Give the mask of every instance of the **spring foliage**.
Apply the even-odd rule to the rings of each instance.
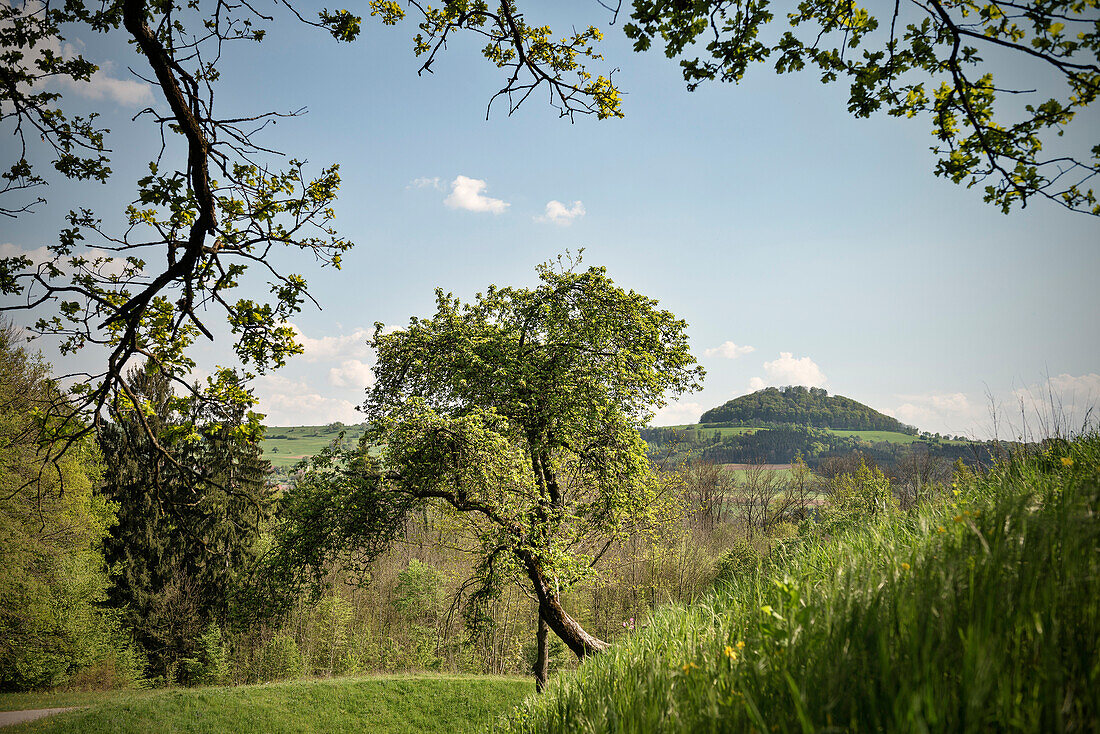
[[[365,456],[321,457],[287,496],[279,539],[284,558],[277,567],[324,576],[324,560],[336,554],[354,563],[371,558],[389,546],[408,511],[437,501],[460,520],[456,539],[479,558],[475,584],[465,604],[466,621],[474,628],[484,620],[485,607],[510,582],[519,581],[539,600],[540,614],[579,656],[605,644],[588,636],[561,608],[560,593],[591,574],[595,553],[627,528],[646,522],[654,492],[654,477],[637,429],[666,395],[695,388],[702,373],[687,349],[686,324],[645,296],[615,286],[601,267],[577,271],[573,262],[540,266],[537,288],[489,288],[469,304],[438,291],[436,315],[429,319],[412,319],[407,328],[386,334],[379,324],[372,345],[377,351],[376,382],[369,392],[364,411],[371,423],[364,441],[384,445],[379,466],[371,468]]]
[[[93,442],[81,441],[56,464],[44,465],[41,459],[46,447],[40,446],[37,422],[44,418],[44,407],[58,398],[58,387],[50,380],[47,366],[18,346],[18,334],[12,327],[0,326],[0,689],[23,689],[61,684],[76,673],[112,655],[112,645],[118,644],[120,653],[129,654],[112,617],[97,607],[104,600],[108,580],[99,545],[114,523],[114,505],[93,491],[100,474],[99,455]]]

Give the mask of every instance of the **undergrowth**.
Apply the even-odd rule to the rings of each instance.
[[[1094,434],[1074,440],[1050,442],[1041,453],[1013,458],[983,476],[962,476],[942,497],[916,510],[843,527],[820,527],[781,545],[758,571],[742,574],[701,602],[658,611],[649,627],[552,682],[545,695],[530,699],[494,729],[509,732],[681,732],[942,731],[1091,731],[1100,717],[1100,436]]]

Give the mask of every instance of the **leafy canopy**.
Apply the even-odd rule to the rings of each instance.
[[[1100,144],[1083,151],[1058,141],[1073,120],[1100,94],[1100,3],[1096,0],[1042,0],[1035,2],[956,0],[911,0],[886,4],[880,16],[850,0],[808,0],[780,3],[763,0],[634,0],[631,21],[624,28],[639,52],[657,43],[669,58],[678,58],[690,90],[711,79],[739,83],[752,64],[772,62],[778,74],[816,68],[824,84],[846,79],[850,85],[848,110],[860,118],[881,110],[894,117],[926,116],[931,119],[937,175],[968,186],[984,184],[985,199],[1007,213],[1035,196],[1048,198],[1071,210],[1100,216],[1100,207],[1090,180],[1100,172]],[[1043,80],[1043,90],[996,82],[993,75],[1011,76],[1015,66],[1030,64]]]
[[[578,261],[558,261],[538,268],[539,284],[534,288],[490,287],[470,304],[437,290],[437,311],[430,319],[413,318],[407,327],[387,334],[379,323],[371,344],[377,352],[376,379],[363,406],[370,425],[363,442],[384,447],[376,466],[362,453],[343,462],[320,456],[287,497],[279,533],[283,569],[321,569],[324,560],[353,548],[362,551],[341,556],[356,563],[382,551],[394,537],[405,513],[430,501],[455,514],[464,530],[451,542],[462,543],[479,558],[478,575],[466,612],[467,622],[477,623],[481,604],[512,580],[521,583],[540,601],[540,613],[578,655],[600,648],[605,644],[588,636],[560,609],[559,592],[589,574],[602,549],[629,526],[648,521],[655,481],[637,430],[667,395],[698,389],[703,373],[688,350],[686,324],[645,296],[617,287],[602,268],[577,269]]]

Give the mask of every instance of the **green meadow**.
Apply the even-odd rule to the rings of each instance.
[[[275,426],[267,427],[265,437],[262,443],[263,456],[276,468],[284,468],[292,466],[304,458],[315,455],[340,437],[342,431],[344,435],[344,441],[354,443],[362,434],[364,429],[362,425],[341,426],[330,425],[326,426],[301,426],[281,427]]]
[[[532,680],[499,676],[411,675],[307,681],[234,687],[216,687],[89,695],[67,698],[56,694],[35,704],[43,706],[91,705],[81,709],[4,729],[11,734],[35,732],[54,734],[166,734],[173,733],[234,734],[263,733],[374,734],[433,734],[440,732],[460,734],[479,731],[534,692]]]

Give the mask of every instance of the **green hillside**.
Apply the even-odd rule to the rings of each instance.
[[[315,455],[338,438],[344,433],[343,443],[350,446],[357,441],[365,429],[363,425],[347,425],[340,423],[333,423],[323,426],[296,426],[288,427],[270,426],[266,428],[265,437],[262,443],[263,457],[276,468],[284,468],[292,466],[303,458]]]
[[[209,734],[282,733],[415,734],[478,732],[534,691],[532,680],[497,676],[455,676],[411,675],[296,682],[235,687],[180,689],[109,696],[107,703],[4,729],[11,734],[38,732],[53,734],[163,734],[189,732]]]
[[[775,547],[761,566],[744,568],[703,602],[660,609],[645,629],[554,681],[545,695],[527,701],[501,729],[515,733],[597,732],[1026,731],[1092,731],[1100,717],[1100,532],[1094,509],[1100,505],[1100,435],[1051,443],[1044,452],[1000,465],[987,475],[959,475],[953,491],[912,512],[829,522]]]
[[[789,463],[800,457],[815,468],[821,461],[859,451],[883,467],[895,466],[917,451],[935,460],[951,463],[959,459],[969,462],[984,461],[989,451],[983,444],[919,431],[850,398],[830,395],[824,389],[797,387],[768,388],[740,397],[705,412],[697,424],[643,428],[640,433],[648,445],[651,459],[675,463],[696,458],[720,464],[761,463]]]
[[[703,414],[699,422],[703,424],[726,424],[738,426],[761,426],[773,424],[786,424],[861,431],[884,431],[915,435],[917,430],[850,398],[836,395],[830,396],[825,389],[790,386],[782,388],[769,387],[734,399]]]

